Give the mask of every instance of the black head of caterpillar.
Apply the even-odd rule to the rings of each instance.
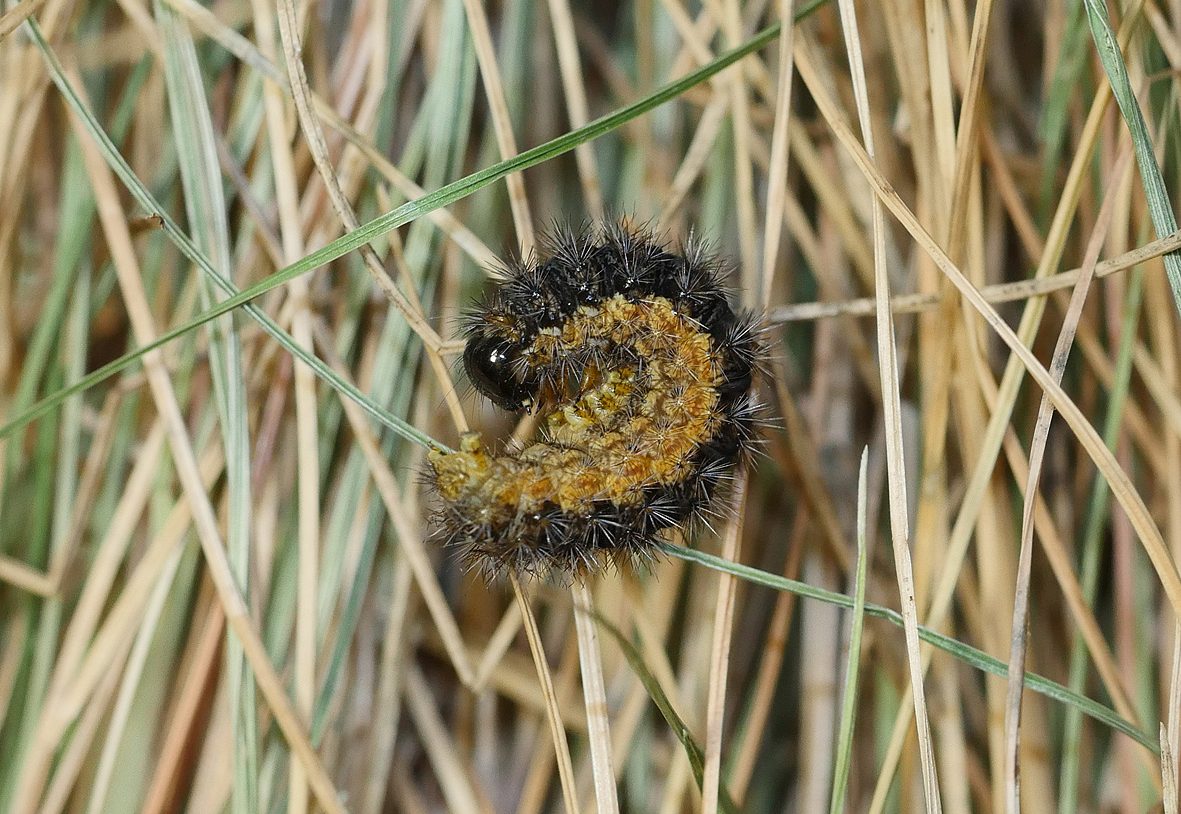
[[[441,500],[437,523],[468,566],[492,576],[508,571],[525,574],[576,574],[610,564],[643,562],[653,556],[661,529],[709,519],[719,490],[754,448],[759,409],[751,388],[763,351],[755,319],[731,307],[719,262],[694,243],[675,251],[647,233],[613,225],[597,230],[558,230],[548,238],[546,259],[518,264],[467,321],[464,367],[475,388],[504,410],[538,412],[539,438],[521,450],[491,453],[476,434],[465,435],[457,452],[431,452],[429,476]]]

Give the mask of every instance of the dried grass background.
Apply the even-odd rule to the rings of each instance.
[[[1181,171],[1181,4],[1174,0],[821,1],[324,0],[5,1],[0,19],[0,812],[328,811],[1177,812],[1175,762],[1181,725],[1181,582],[1174,561],[1181,544],[1181,257],[1171,197]],[[677,240],[696,230],[733,260],[746,304],[768,314],[773,353],[767,457],[738,483],[717,533],[671,541],[652,574],[608,573],[576,585],[477,582],[429,539],[422,453],[472,427],[505,438],[515,429],[458,375],[458,316],[506,256],[533,252],[548,223],[625,216]]]

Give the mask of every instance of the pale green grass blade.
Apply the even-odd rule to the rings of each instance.
[[[157,1],[153,8],[164,43],[164,76],[188,220],[196,248],[209,259],[214,274],[201,275],[200,288],[205,309],[223,297],[212,281],[219,276],[229,284],[232,265],[227,210],[210,111],[204,88],[203,72],[187,25],[172,9]],[[240,594],[249,600],[250,544],[251,512],[249,438],[245,386],[240,345],[230,315],[210,322],[210,368],[225,451],[228,504],[226,547]],[[227,677],[234,742],[232,811],[248,814],[259,809],[257,784],[259,740],[255,685],[239,641],[227,633]]]
[[[854,605],[854,598],[717,557],[698,550],[663,543],[660,550],[671,556],[727,573],[752,583],[778,590],[790,591],[800,596],[851,609]],[[1156,738],[1140,730],[1109,708],[1077,693],[1058,683],[1037,674],[1026,673],[1026,683],[1028,688],[1071,707],[1132,738],[1155,754],[1160,749]],[[1000,677],[1007,677],[1007,664],[969,645],[920,625],[918,629],[919,638],[978,670]],[[900,628],[903,624],[901,615],[892,609],[866,602],[865,615],[886,620]]]
[[[840,814],[844,809],[852,752],[853,732],[856,719],[858,682],[860,667],[861,642],[865,613],[865,599],[867,568],[866,535],[868,446],[863,451],[859,471],[857,513],[857,557],[850,637],[838,733],[830,814]]]
[[[1158,236],[1169,234],[1177,230],[1177,223],[1163,177],[1157,164],[1152,140],[1131,84],[1115,34],[1108,19],[1106,7],[1098,0],[1084,0],[1091,31],[1100,59],[1125,122],[1130,132],[1152,222]],[[1181,257],[1176,252],[1164,255],[1163,260],[1177,310],[1181,315]]]

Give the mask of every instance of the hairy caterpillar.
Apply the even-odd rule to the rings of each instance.
[[[652,557],[660,530],[709,520],[718,491],[753,448],[759,410],[751,388],[762,350],[755,320],[730,306],[720,263],[693,241],[676,252],[648,233],[611,224],[598,229],[559,229],[546,239],[547,258],[514,264],[504,281],[467,319],[464,368],[477,390],[504,410],[539,413],[539,438],[523,448],[491,452],[477,433],[466,433],[457,452],[431,452],[429,477],[442,501],[435,520],[448,542],[459,548],[465,564],[492,576],[508,571],[527,574],[580,573],[611,564],[644,562]]]

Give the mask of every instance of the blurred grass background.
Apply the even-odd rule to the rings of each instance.
[[[1178,233],[1169,194],[1181,169],[1181,2],[1077,0],[702,1],[330,0],[322,2],[8,0],[0,19],[0,812],[547,811],[1176,812],[1181,604],[1181,431]],[[585,584],[481,584],[432,543],[420,474],[425,446],[452,445],[467,427],[506,439],[515,429],[458,374],[458,317],[509,255],[532,253],[549,223],[609,217],[649,224],[675,242],[696,231],[732,260],[745,303],[768,317],[773,376],[761,385],[775,419],[766,450],[713,534],[672,540],[651,574],[607,573]],[[1025,663],[1026,681],[1006,680],[1006,663]]]

